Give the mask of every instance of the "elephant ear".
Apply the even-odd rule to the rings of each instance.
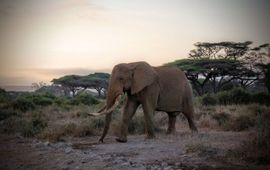
[[[139,62],[135,63],[132,63],[132,67],[134,68],[133,74],[133,78],[131,88],[131,94],[133,94],[137,93],[142,90],[147,86],[151,85],[157,78],[157,74],[156,72],[148,63],[144,62]]]

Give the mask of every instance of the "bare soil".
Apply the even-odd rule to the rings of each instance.
[[[77,170],[82,169],[146,169],[152,170],[157,169],[166,169],[164,170],[177,169],[188,170],[192,169],[197,170],[220,169],[237,169],[241,170],[252,169],[270,169],[270,166],[264,166],[248,165],[240,161],[235,161],[227,155],[230,150],[234,150],[240,146],[242,142],[249,139],[250,132],[228,132],[203,129],[197,134],[192,134],[187,128],[172,135],[167,135],[162,132],[158,133],[155,139],[145,140],[143,135],[128,135],[128,143],[118,143],[114,140],[114,136],[108,136],[102,144],[97,143],[99,137],[65,138],[63,142],[52,143],[35,139],[25,138],[17,136],[0,135],[0,169],[17,169],[21,170],[28,169],[61,169],[66,170],[73,169]]]

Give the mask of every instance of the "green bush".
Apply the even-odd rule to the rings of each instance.
[[[36,107],[35,106],[32,100],[28,98],[24,97],[18,97],[12,104],[12,105],[15,110],[19,110],[23,112],[30,111],[28,110],[32,110]]]
[[[251,96],[249,92],[246,91],[241,88],[235,88],[229,91],[223,91],[216,94],[218,101],[218,103],[223,105],[236,104],[246,104],[250,103]]]
[[[243,89],[241,88],[234,88],[234,90],[233,88],[231,92],[230,90],[231,96],[231,102],[232,100],[231,104],[246,104],[250,103],[250,93],[249,93]]]
[[[34,104],[36,105],[45,106],[53,104],[55,99],[57,98],[53,95],[49,93],[36,93],[38,94],[34,94],[30,96],[26,96],[29,98],[32,98]]]
[[[5,119],[9,117],[18,115],[18,112],[17,112],[12,109],[8,108],[6,109],[0,109],[0,121]]]
[[[232,97],[230,91],[224,91],[220,92],[216,94],[217,98],[219,104],[224,105],[228,105],[232,103]]]
[[[30,119],[31,120],[26,120],[23,126],[22,127],[22,135],[26,137],[32,137],[39,133],[42,130],[47,126],[47,120],[40,114],[42,113],[34,113]]]
[[[81,104],[90,105],[98,104],[100,102],[97,99],[90,94],[86,93],[81,93],[79,94],[72,99],[71,98],[70,104],[77,105]]]
[[[0,131],[1,133],[5,133],[9,134],[21,132],[22,130],[23,125],[24,127],[25,121],[25,120],[20,117],[16,116],[11,116],[5,119],[0,122]]]
[[[24,112],[35,109],[36,106],[47,106],[53,104],[56,99],[57,98],[53,95],[49,93],[29,93],[31,94],[26,94],[19,96],[15,99],[12,104],[14,109],[23,111]]]
[[[208,94],[210,93],[207,94],[202,96],[201,99],[201,103],[204,105],[216,105],[217,103],[217,101],[214,95],[212,94]]]
[[[7,92],[3,89],[0,88],[0,103],[4,103],[8,101],[9,100],[9,96]]]
[[[270,105],[270,94],[268,93],[263,92],[260,92],[252,94],[252,97],[251,98],[253,103],[257,103],[261,104]]]
[[[55,104],[59,106],[63,106],[69,103],[69,99],[70,101],[71,99],[67,97],[57,97],[54,101]]]
[[[234,88],[234,89],[227,91],[222,91],[215,94],[209,94],[209,93],[204,95],[199,98],[201,103],[201,104],[206,105],[218,105],[216,104],[223,105],[242,104],[258,103],[259,104],[270,105],[270,94],[263,92],[252,93],[245,90],[241,88]]]

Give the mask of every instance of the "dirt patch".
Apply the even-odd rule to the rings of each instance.
[[[145,140],[143,135],[133,135],[128,137],[128,143],[117,143],[112,136],[107,137],[104,144],[97,143],[99,137],[70,138],[66,138],[64,142],[51,143],[34,139],[28,139],[17,136],[13,136],[1,135],[0,146],[0,169],[78,169],[150,169],[167,169],[165,170],[174,169],[253,169],[268,169],[270,166],[258,167],[260,166],[250,166],[239,163],[231,163],[227,161],[226,155],[226,151],[235,149],[239,146],[241,142],[248,139],[248,132],[229,132],[201,130],[199,134],[192,135],[188,129],[178,132],[174,135],[166,135],[162,133],[157,134],[157,139]]]

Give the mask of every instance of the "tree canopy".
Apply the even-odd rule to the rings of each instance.
[[[52,80],[53,84],[58,85],[60,85],[70,90],[71,91],[73,96],[75,96],[77,92],[77,91],[82,90],[89,89],[93,89],[97,90],[99,97],[100,95],[101,97],[102,91],[105,95],[108,84],[108,80],[110,76],[111,75],[107,73],[103,73],[99,72],[99,73],[90,74],[85,76],[75,75],[68,75],[55,79]]]
[[[261,79],[261,69],[257,68],[258,63],[262,63],[262,59],[265,58],[266,52],[262,53],[263,49],[270,46],[265,44],[255,48],[251,48],[250,46],[253,42],[248,41],[244,42],[221,42],[217,43],[201,42],[195,44],[196,49],[190,51],[188,59],[177,60],[171,63],[165,65],[174,65],[182,69],[186,74],[188,78],[191,82],[194,88],[199,95],[205,94],[205,85],[211,85],[213,93],[219,91],[222,87],[233,80],[238,82],[241,86],[245,88],[251,85],[258,80]]]

